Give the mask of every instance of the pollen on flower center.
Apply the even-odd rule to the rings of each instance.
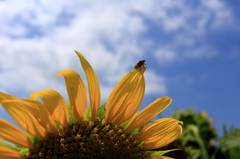
[[[147,158],[148,154],[143,150],[141,146],[137,146],[140,144],[140,141],[136,140],[134,136],[128,133],[125,133],[122,128],[113,123],[106,123],[105,120],[100,121],[98,118],[95,122],[89,121],[83,121],[81,124],[75,123],[69,126],[69,128],[60,128],[57,135],[50,135],[49,140],[39,140],[34,149],[30,149],[27,159],[36,159],[40,158],[49,159],[85,159],[93,158],[106,159],[110,158],[112,159],[117,158],[132,159],[137,158],[135,159]]]

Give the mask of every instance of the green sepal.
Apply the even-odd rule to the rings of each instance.
[[[132,119],[130,119],[124,123],[122,124],[121,125],[122,128],[126,128],[126,127],[128,124],[139,112],[135,113],[131,118]]]
[[[144,141],[140,141],[140,143],[136,146],[141,146],[146,142]]]
[[[29,153],[29,149],[27,148],[21,148],[20,151],[18,151],[21,155],[25,156],[27,156],[25,155]]]
[[[104,102],[99,108],[98,110],[97,117],[99,117],[101,120],[105,118],[106,112],[105,108],[106,104],[106,102]],[[84,119],[90,119],[91,117],[91,108],[89,104],[87,111],[87,112],[84,117]]]
[[[106,103],[107,101],[103,103],[100,107],[98,111],[97,116],[98,118],[99,116],[100,120],[103,120],[105,118],[106,114],[106,108],[105,110]]]
[[[31,141],[34,146],[38,141],[39,139],[37,137],[30,135],[32,134],[26,133],[26,134]]]
[[[139,127],[134,129],[130,131],[130,134],[135,135],[137,135],[139,132],[140,131],[144,128],[141,126]]]
[[[91,108],[89,104],[87,111],[87,112],[84,117],[84,119],[88,119],[86,118],[90,119],[90,116]]]
[[[68,103],[67,106],[68,107],[69,119],[69,123],[75,123],[77,121],[72,112],[71,106],[69,101]]]
[[[22,155],[24,155],[29,152],[29,149],[24,147],[19,148],[21,147],[19,146],[16,147],[6,143],[6,142],[0,140],[0,147],[2,147],[10,149],[18,152]]]
[[[14,150],[19,149],[15,147],[9,144],[8,144],[5,142],[1,140],[0,141],[0,147],[3,147]]]
[[[148,154],[149,155],[164,156],[163,155],[169,152],[176,151],[177,150],[181,150],[179,149],[171,149],[171,150],[157,151],[146,151]]]
[[[19,148],[25,148],[25,147],[18,145],[15,144],[16,147]]]
[[[58,129],[62,127],[61,124],[59,124],[56,120],[55,122],[57,130]]]

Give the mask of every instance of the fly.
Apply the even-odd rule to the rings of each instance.
[[[136,69],[142,66],[146,66],[145,62],[150,59],[147,59],[147,60],[141,60],[134,66],[134,69]],[[151,58],[150,58],[151,59]]]

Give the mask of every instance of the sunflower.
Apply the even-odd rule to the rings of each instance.
[[[100,89],[97,77],[91,66],[88,62],[79,52],[75,51],[85,72],[88,83],[90,106],[86,110],[87,102],[87,98],[86,89],[83,82],[78,73],[70,69],[63,70],[58,72],[58,76],[64,76],[67,91],[69,98],[69,103],[67,104],[62,96],[57,92],[51,89],[41,91],[31,94],[29,99],[19,99],[11,95],[0,92],[0,103],[7,112],[14,120],[26,133],[24,133],[14,125],[5,120],[0,118],[0,139],[13,143],[15,147],[0,140],[0,158],[9,159],[96,159],[94,158],[105,159],[110,158],[129,159],[152,158],[167,159],[168,157],[162,156],[163,152],[153,150],[164,146],[176,140],[182,132],[182,122],[171,118],[165,118],[159,119],[153,122],[150,120],[162,111],[171,103],[172,99],[168,97],[160,97],[140,112],[135,113],[139,107],[144,95],[145,88],[144,73],[146,66],[142,66],[135,69],[130,72],[122,78],[112,91],[107,101],[100,107]],[[37,101],[40,96],[41,102]]]

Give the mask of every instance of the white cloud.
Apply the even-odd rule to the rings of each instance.
[[[226,22],[230,27],[233,23],[234,19],[230,9],[227,4],[219,0],[208,0],[210,1],[203,0],[195,1],[191,2],[186,0],[178,1],[164,0],[162,1],[157,1],[157,3],[152,3],[152,5],[146,7],[152,8],[145,11],[145,16],[150,19],[151,19],[160,26],[163,30],[170,32],[176,31],[187,32],[193,34],[206,33],[206,26],[209,25],[213,27],[225,27]]]
[[[158,47],[158,51],[157,49],[155,53],[155,58],[161,65],[164,64],[174,61],[179,57],[176,56],[178,56],[176,52],[175,52],[170,48],[164,47],[160,47],[159,49]]]
[[[59,83],[53,84],[55,83],[50,81],[56,81],[57,70],[68,68],[80,67],[76,54],[75,56],[73,50],[74,49],[81,51],[94,67],[101,80],[112,83],[116,83],[125,73],[129,66],[130,60],[125,60],[125,58],[132,58],[127,55],[129,51],[131,52],[142,52],[137,46],[136,36],[146,28],[141,20],[141,19],[136,16],[129,16],[128,12],[122,13],[116,4],[111,8],[105,7],[105,10],[99,6],[93,6],[88,10],[81,12],[81,14],[77,13],[71,23],[68,27],[56,27],[50,32],[46,30],[44,36],[39,38],[25,38],[20,36],[20,39],[13,40],[3,33],[0,39],[2,46],[12,46],[1,48],[1,53],[4,53],[4,57],[0,60],[3,72],[0,74],[2,80],[0,85],[2,89],[10,91],[14,90],[16,91],[21,90],[30,91],[44,88],[48,85],[52,85],[49,87],[58,87]],[[43,13],[36,13],[39,21],[42,22],[40,27],[44,27],[49,25],[49,20],[47,19],[41,18]],[[115,47],[114,50],[115,55],[110,53],[110,51],[104,46],[104,42],[109,42]],[[54,14],[48,13],[49,19],[55,19],[59,9],[58,9]],[[26,21],[32,22],[31,18],[26,16]],[[111,14],[114,11],[117,15]],[[17,30],[20,28],[11,27]],[[19,36],[19,34],[15,34],[15,36]],[[24,26],[27,31],[27,26]]]
[[[187,47],[191,47],[195,45],[196,41],[196,40],[189,35],[185,35],[180,33],[181,34],[178,34],[176,35],[173,43],[176,45],[184,46]]]
[[[191,39],[195,34],[206,32],[206,25],[209,21],[209,16],[215,19],[214,24],[221,25],[232,16],[226,6],[220,1],[214,2],[221,6],[216,8],[210,7],[215,5],[205,3],[201,1],[200,7],[194,8],[187,4],[187,1],[174,1],[166,0],[160,1],[150,0],[146,2],[142,1],[113,1],[105,0],[100,2],[92,0],[84,1],[49,1],[45,0],[41,1],[34,1],[22,0],[20,4],[15,0],[0,2],[0,21],[1,25],[0,34],[0,90],[7,92],[18,92],[20,91],[30,93],[40,90],[50,88],[55,89],[66,96],[65,87],[62,79],[57,78],[57,71],[69,68],[76,70],[82,74],[78,59],[72,50],[79,50],[89,60],[99,77],[100,81],[103,86],[103,97],[106,98],[111,89],[143,56],[151,51],[153,46],[159,43],[154,39],[141,37],[150,30],[150,24],[146,23],[146,19],[158,25],[163,31],[172,32],[183,30],[181,38],[179,33],[172,38],[179,39],[169,44],[162,43],[163,48],[158,47],[153,51],[159,59],[170,62],[175,60],[179,55],[176,50],[179,46],[188,45],[192,46],[197,42]],[[157,92],[161,93],[165,93],[167,89],[164,83],[164,77],[150,71],[150,69],[146,71],[147,85],[147,93]],[[186,52],[185,57],[202,57],[207,49],[203,47],[204,49],[194,50],[192,54]],[[207,54],[206,56],[212,57],[214,54]],[[220,11],[224,11],[224,15],[220,15]],[[151,57],[150,54],[145,57]]]
[[[145,75],[145,80],[147,84],[146,87],[146,94],[154,95],[156,93],[162,94],[163,95],[167,93],[166,83],[165,82],[165,78],[162,76],[160,76],[154,72],[150,70],[146,70]]]
[[[203,3],[204,8],[208,9],[210,13],[213,18],[212,25],[213,28],[216,28],[230,26],[233,24],[234,24],[234,19],[232,14],[228,7],[227,8],[226,4],[225,4],[218,0],[208,0],[210,1],[201,0],[202,5]]]
[[[204,45],[206,46],[203,46],[198,48],[190,49],[184,53],[184,56],[188,58],[210,58],[214,57],[218,55],[218,51],[214,48],[210,46]]]

